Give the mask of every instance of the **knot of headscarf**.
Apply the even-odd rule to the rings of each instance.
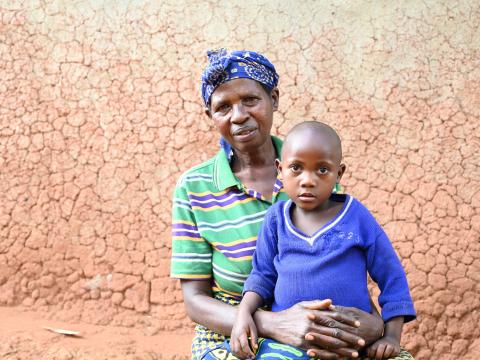
[[[207,52],[209,62],[202,75],[202,97],[206,107],[210,106],[211,95],[218,86],[228,81],[239,78],[247,78],[255,80],[267,87],[270,91],[277,86],[279,77],[273,65],[267,58],[260,54],[252,51],[236,51],[228,52],[224,49],[220,49]]]

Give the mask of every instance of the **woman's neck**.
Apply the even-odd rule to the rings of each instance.
[[[253,151],[247,152],[241,152],[235,149],[234,152],[234,156],[232,164],[232,169],[234,173],[240,173],[246,171],[264,168],[267,167],[275,167],[275,160],[277,156],[276,151],[271,140],[269,138],[263,145]]]

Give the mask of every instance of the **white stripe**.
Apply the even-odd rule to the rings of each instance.
[[[187,210],[191,212],[192,210],[189,206],[181,205],[179,204],[175,206],[178,208],[182,208]]]
[[[181,199],[182,198],[175,198],[173,199],[174,203],[184,204],[185,205],[189,205],[190,203],[189,201]]]
[[[240,217],[234,220],[226,220],[214,223],[200,222],[197,223],[198,226],[204,226],[206,227],[216,225],[226,225],[234,223],[241,222],[245,220],[256,219],[256,218],[261,216],[261,219],[263,219],[263,215],[268,211],[266,210],[253,214]]]
[[[234,229],[241,228],[246,225],[261,222],[263,221],[263,216],[262,218],[256,219],[250,221],[246,221],[236,225],[232,225],[230,226],[226,225],[216,228],[210,228],[207,226],[202,226],[198,225],[198,228],[202,231],[207,231],[218,232],[223,231],[229,229]]]
[[[172,258],[172,261],[175,262],[195,262],[206,263],[210,263],[211,261],[211,259],[178,259]]]
[[[228,250],[226,249],[220,250],[220,252],[225,253],[225,252],[232,253],[236,253],[249,250],[255,249],[255,246],[251,247],[245,248],[234,250]]]
[[[172,253],[172,256],[175,257],[188,257],[188,256],[192,257],[192,256],[196,257],[211,258],[212,256],[212,254],[207,254],[189,253]]]
[[[290,221],[288,221],[286,209],[290,206],[291,200],[289,200],[285,203],[283,208],[284,212],[285,222],[289,230],[298,237],[306,241],[311,245],[313,245],[314,241],[320,236],[333,227],[343,218],[350,206],[353,198],[349,195],[347,204],[341,214],[336,218],[334,222],[323,228],[313,237],[307,237],[299,233],[293,228],[290,225]]]
[[[187,177],[185,180],[189,182],[200,181],[209,182],[213,182],[213,179],[211,177],[205,178],[207,177],[192,176],[194,177]]]
[[[196,177],[210,178],[211,180],[212,176],[213,175],[198,173],[192,173],[187,175],[186,174],[185,178]]]
[[[230,271],[223,268],[222,268],[214,263],[212,264],[213,268],[217,270],[231,275],[236,276],[239,278],[247,279],[249,275],[242,274]]]
[[[246,280],[236,279],[234,278],[220,273],[214,269],[213,268],[213,273],[219,277],[232,281],[243,284],[245,281]]]
[[[200,233],[196,230],[179,229],[172,229],[172,233],[179,232],[185,232],[193,234],[198,234]]]

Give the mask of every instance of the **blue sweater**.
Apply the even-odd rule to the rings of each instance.
[[[371,313],[367,283],[367,271],[382,291],[379,300],[384,321],[397,316],[405,316],[405,322],[415,319],[416,315],[408,287],[406,276],[401,264],[386,234],[371,214],[360,202],[348,195],[332,195],[331,200],[345,202],[342,210],[330,221],[310,237],[305,234],[294,226],[291,219],[291,210],[294,205],[291,200],[276,203],[268,211],[258,238],[253,260],[253,269],[244,286],[244,292],[251,291],[258,293],[266,303],[272,305],[272,311],[280,311],[288,308],[301,301],[332,298],[333,304],[358,308]]]

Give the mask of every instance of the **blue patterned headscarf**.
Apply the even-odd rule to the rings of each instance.
[[[273,65],[267,58],[260,54],[252,51],[236,51],[228,52],[224,49],[220,49],[213,51],[208,51],[207,54],[209,62],[202,75],[202,97],[206,107],[209,107],[212,94],[217,87],[228,81],[239,78],[247,78],[255,80],[267,87],[270,91],[277,86],[279,77]]]

